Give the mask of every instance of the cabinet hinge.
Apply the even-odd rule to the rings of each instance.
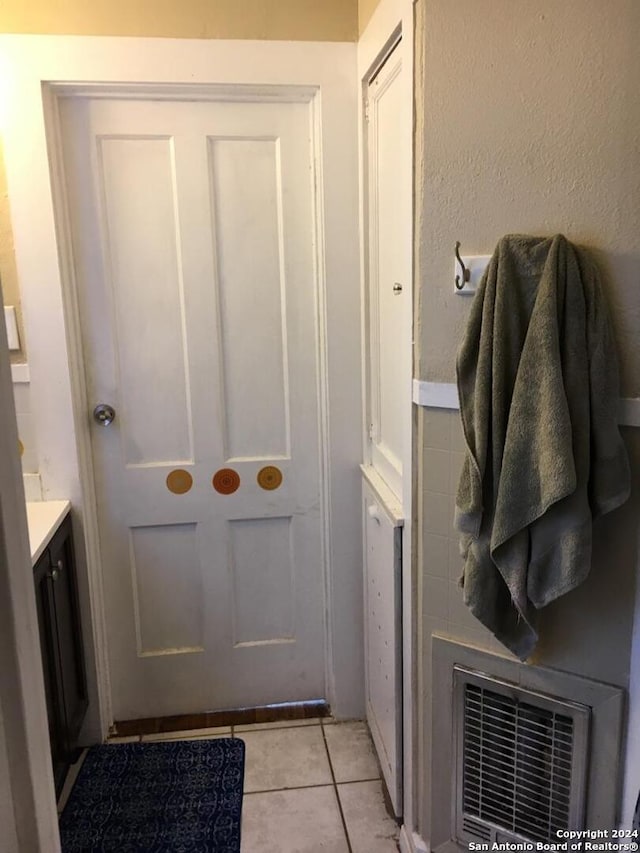
[[[366,123],[368,123],[370,119],[370,109],[369,100],[366,100],[364,104],[364,119]]]

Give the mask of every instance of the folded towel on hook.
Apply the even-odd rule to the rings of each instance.
[[[457,493],[455,525],[461,534],[464,600],[475,616],[506,646],[523,660],[530,656],[537,641],[535,610],[577,587],[590,571],[592,519],[620,506],[630,495],[629,463],[617,424],[619,389],[616,352],[597,270],[585,252],[569,243],[561,234],[548,239],[514,235],[501,239],[476,294],[457,361],[458,394],[467,451]]]

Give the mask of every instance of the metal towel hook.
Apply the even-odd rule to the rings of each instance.
[[[469,282],[470,278],[470,270],[467,269],[460,255],[459,250],[461,244],[458,240],[455,245],[455,255],[457,260],[460,265],[462,272],[462,280],[460,280],[460,276],[456,274],[455,281],[455,285],[458,290],[463,290],[465,283]]]

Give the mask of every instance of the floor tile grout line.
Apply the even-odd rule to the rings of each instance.
[[[257,732],[288,730],[294,728],[308,728],[321,727],[322,722],[319,718],[317,722],[309,723],[305,723],[301,721],[291,721],[291,725],[285,725],[270,727],[269,723],[261,724],[234,724],[224,727],[212,727],[215,728],[228,728],[232,731],[228,733],[222,733],[221,736],[236,737],[240,735],[251,734]],[[162,735],[166,735],[169,740],[174,733],[172,732],[150,732],[145,734],[140,734],[128,736],[120,735],[115,735],[106,739],[105,743],[112,743],[121,738],[128,737],[136,738],[131,742],[145,742],[144,738],[152,736]],[[202,729],[187,730],[193,733],[185,737],[175,739],[180,739],[191,740],[199,737],[197,733]],[[248,725],[252,727],[239,732],[240,727],[245,725]],[[216,736],[208,734],[200,736],[203,738]],[[158,738],[159,741],[165,738]]]
[[[321,721],[321,732],[326,752],[331,775],[333,782],[333,786],[344,831],[348,849],[348,853],[353,853],[353,849],[351,843],[342,804],[340,798],[334,770],[327,739],[324,725]]]
[[[228,727],[231,731],[218,734],[212,734],[198,735],[199,729],[189,730],[190,734],[180,737],[172,738],[172,732],[130,736],[136,739],[128,742],[161,742],[175,740],[204,740],[209,738],[224,737],[236,738],[251,734],[263,732],[282,731],[287,731],[293,728],[311,729],[315,727],[322,728],[321,722],[305,725],[280,726],[275,728],[261,728],[259,723],[256,727],[245,731],[237,731],[238,726],[232,725]],[[125,736],[115,736],[113,739],[107,738],[106,743],[117,743],[116,738]],[[158,737],[159,734],[166,735],[166,737]],[[150,737],[154,740],[144,740]]]
[[[279,793],[300,790],[307,790],[317,788],[333,788],[336,786],[331,782],[323,783],[306,785],[292,786],[281,788],[262,789],[254,791],[250,791],[244,790],[244,795],[249,796],[255,794]]]
[[[249,723],[231,724],[224,726],[219,726],[207,727],[214,729],[227,728],[231,729],[233,734],[230,736],[235,736],[235,730],[248,725],[250,727],[240,733],[245,734],[262,731],[281,730],[287,730],[293,728],[306,728],[321,727],[323,718],[317,718],[317,721],[310,722],[302,720],[281,721],[287,725],[280,725],[272,726],[271,722],[263,723]],[[142,734],[128,735],[114,735],[107,737],[106,742],[110,742],[113,739],[125,737],[133,737],[140,739],[153,735],[170,735],[174,732],[166,731],[168,732],[149,732]],[[188,731],[196,733],[203,729],[180,730],[181,731]]]
[[[263,731],[281,731],[288,730],[292,728],[300,728],[311,729],[315,727],[320,727],[321,723],[297,723],[293,720],[291,725],[272,726],[268,723],[262,724],[246,724],[251,726],[252,727],[241,732],[242,734],[246,734]],[[245,725],[245,724],[238,724],[238,728]]]
[[[375,782],[380,782],[380,777],[366,779],[350,780],[343,782],[337,782],[335,781],[323,783],[316,783],[305,785],[288,786],[279,788],[274,788],[260,789],[253,791],[244,790],[246,795],[299,790],[300,789],[306,790],[312,788],[336,787],[338,788],[347,785],[361,784]]]

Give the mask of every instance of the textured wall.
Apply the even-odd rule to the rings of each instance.
[[[469,301],[453,293],[452,271],[454,242],[460,240],[465,253],[491,254],[499,238],[505,233],[565,234],[569,239],[592,246],[604,272],[621,352],[624,396],[640,396],[640,53],[637,41],[640,30],[640,4],[635,0],[538,0],[534,3],[523,0],[418,0],[418,38],[422,41],[424,72],[419,74],[417,160],[422,177],[419,183],[419,268],[423,302],[420,368],[422,379],[454,381],[454,355],[468,312]]]
[[[77,34],[192,38],[353,41],[357,39],[358,17],[357,0],[227,0],[102,0],[28,0],[5,0],[0,5],[0,31],[10,33]]]
[[[453,294],[453,249],[458,238],[465,252],[489,254],[504,233],[552,234],[559,231],[592,249],[602,271],[618,337],[624,396],[640,396],[640,98],[640,53],[637,49],[640,11],[638,0],[538,0],[534,4],[519,0],[417,0],[416,113],[417,212],[416,249],[418,375],[425,380],[455,381],[455,357],[471,301]],[[541,641],[534,661],[626,687],[629,673],[640,516],[640,432],[631,428],[623,431],[632,461],[634,492],[631,502],[595,525],[592,573],[581,587],[541,612]],[[456,484],[463,446],[458,413],[421,409],[418,418],[418,567],[422,624],[420,729],[422,774],[418,800],[423,806],[420,830],[429,839],[430,744],[432,703],[430,671],[431,635],[436,630],[508,655],[465,609],[456,580],[462,569],[451,524]]]
[[[417,527],[419,578],[421,708],[419,714],[421,778],[418,799],[422,806],[421,833],[429,839],[430,799],[427,793],[432,787],[430,772],[432,710],[442,698],[431,694],[431,649],[433,632],[473,644],[496,654],[511,657],[510,653],[476,620],[464,604],[458,581],[462,568],[457,536],[452,524],[455,495],[465,447],[458,412],[433,409],[420,409],[417,441],[420,458],[416,513],[419,523]],[[634,612],[634,582],[637,559],[637,534],[640,515],[640,477],[636,476],[631,500],[620,509],[602,518],[595,524],[592,571],[584,583],[540,612],[540,640],[532,662],[624,687],[628,687]],[[640,430],[627,429],[623,432],[635,472],[640,472]]]

